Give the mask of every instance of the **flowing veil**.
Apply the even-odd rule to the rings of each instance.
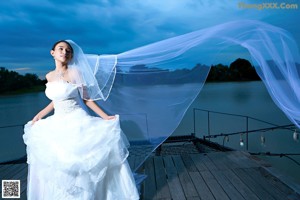
[[[252,62],[274,101],[293,123],[299,127],[300,117],[299,66],[300,60],[298,47],[290,34],[281,28],[257,21],[244,20],[230,22],[178,36],[144,46],[115,55],[86,55],[87,59],[100,87],[109,98],[101,98],[107,101],[98,101],[99,105],[109,114],[120,114],[121,126],[131,145],[132,154],[136,154],[134,162],[136,167],[132,170],[136,170],[153,151],[172,134],[179,124],[188,108],[202,89],[212,64],[222,50],[234,45],[242,46],[251,54]]]

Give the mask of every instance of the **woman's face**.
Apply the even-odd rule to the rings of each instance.
[[[67,43],[63,42],[59,42],[55,47],[54,50],[51,50],[51,54],[55,60],[60,62],[64,64],[66,64],[71,60],[73,55],[72,56],[72,51],[70,47]]]

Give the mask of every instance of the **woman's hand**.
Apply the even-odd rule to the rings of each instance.
[[[32,125],[37,121],[41,119],[53,110],[54,108],[53,102],[51,102],[51,103],[38,113],[32,120]]]
[[[116,116],[108,116],[102,119],[106,120],[112,120],[116,119]]]
[[[113,120],[117,117],[115,116],[110,116],[105,113],[94,101],[90,101],[84,100],[85,104],[91,109],[98,115],[103,119],[106,120]]]
[[[32,126],[36,121],[40,120],[40,117],[38,113],[32,120]]]

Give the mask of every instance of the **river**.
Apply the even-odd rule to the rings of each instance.
[[[225,113],[247,116],[268,122],[278,125],[286,125],[291,123],[284,114],[274,103],[268,93],[263,83],[259,81],[253,82],[206,83],[198,96],[187,111],[185,116],[173,135],[184,135],[196,132],[196,136],[201,137],[208,134],[230,133],[241,131],[245,131],[247,126],[246,117],[240,117],[210,112],[209,125],[208,124],[207,112],[200,110],[194,112],[194,108]],[[25,146],[22,139],[23,129],[23,125],[28,121],[41,109],[49,103],[43,92],[35,93],[0,97],[0,127],[15,125],[21,125],[16,127],[0,128],[0,161],[11,160],[25,155]],[[293,131],[281,130],[262,132],[257,132],[249,135],[248,151],[252,152],[291,153],[300,153],[300,144],[293,140]],[[259,156],[263,159],[266,160],[282,172],[293,177],[300,183],[299,166],[289,159],[285,157],[277,157]],[[246,141],[246,135],[229,136],[229,141],[224,142],[225,145],[238,150],[246,150],[246,145],[242,146],[239,144],[241,137]],[[253,130],[261,128],[271,127],[271,125],[249,118],[248,125],[248,130]],[[223,136],[210,140],[216,142],[223,143]],[[300,162],[299,156],[292,157]],[[262,143],[261,137],[265,138],[265,142]],[[195,115],[195,127],[194,124],[194,113]]]

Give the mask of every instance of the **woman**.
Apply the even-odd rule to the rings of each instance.
[[[88,84],[88,79],[80,67],[81,59],[85,59],[81,50],[76,44],[71,41],[57,41],[50,52],[55,61],[55,69],[47,74],[46,96],[53,101],[42,110],[29,122],[25,126],[24,142],[27,146],[27,151],[29,168],[27,190],[27,196],[29,200],[36,199],[62,200],[71,199],[78,199],[82,200],[89,199],[139,199],[139,197],[133,177],[129,166],[126,160],[128,153],[125,143],[127,139],[122,134],[119,123],[119,116],[108,116],[93,100],[95,95],[90,92],[100,89]],[[101,117],[101,118],[88,115],[84,108],[84,104]],[[54,109],[54,114],[45,119],[41,119],[48,114]]]

